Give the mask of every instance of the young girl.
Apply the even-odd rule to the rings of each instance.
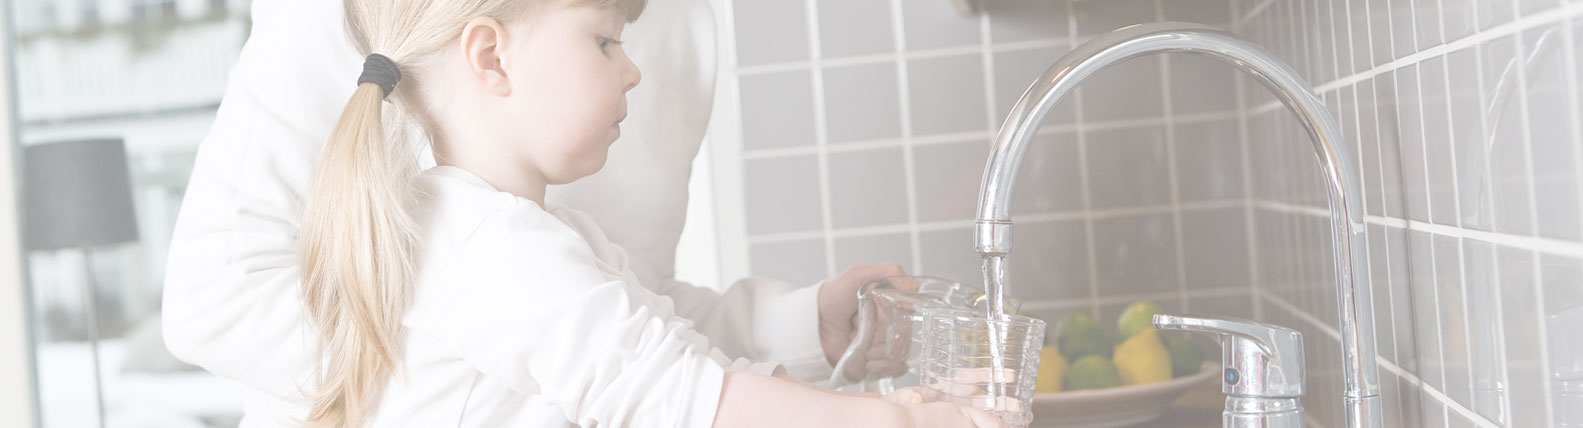
[[[347,0],[347,29],[366,60],[364,73],[319,158],[305,206],[301,236],[302,298],[317,336],[319,365],[309,389],[307,425],[326,427],[396,426],[773,427],[1000,427],[990,414],[949,404],[831,392],[786,377],[773,367],[729,361],[674,312],[671,302],[634,281],[624,256],[584,214],[543,203],[546,185],[568,183],[599,171],[625,117],[625,93],[639,83],[640,72],[622,51],[619,35],[642,11],[645,0]],[[439,166],[417,174],[412,150],[429,143]]]

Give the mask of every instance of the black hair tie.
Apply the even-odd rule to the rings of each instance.
[[[374,83],[382,89],[384,97],[388,97],[402,77],[401,73],[394,62],[386,56],[376,53],[368,56],[365,61],[363,71],[358,80],[358,85],[365,83]]]

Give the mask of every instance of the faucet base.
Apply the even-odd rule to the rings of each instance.
[[[1365,397],[1344,397],[1345,414],[1348,427],[1357,428],[1382,428],[1383,415],[1382,402],[1380,395],[1374,395]]]
[[[1276,398],[1237,396],[1233,395],[1227,397],[1226,407],[1223,413],[1223,426],[1227,428],[1305,428],[1305,421],[1302,406],[1298,398]]]

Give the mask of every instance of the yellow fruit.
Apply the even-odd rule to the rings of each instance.
[[[1036,393],[1061,392],[1063,379],[1068,366],[1068,362],[1055,346],[1044,346],[1041,351],[1035,390]]]
[[[1159,339],[1156,331],[1152,327],[1143,329],[1116,347],[1113,362],[1124,385],[1134,385],[1165,381],[1172,378],[1172,365],[1170,354]]]

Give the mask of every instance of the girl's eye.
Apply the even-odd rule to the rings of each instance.
[[[604,37],[599,37],[597,38],[601,51],[608,54],[608,47],[613,44],[616,45],[620,45],[621,41],[608,38]]]

